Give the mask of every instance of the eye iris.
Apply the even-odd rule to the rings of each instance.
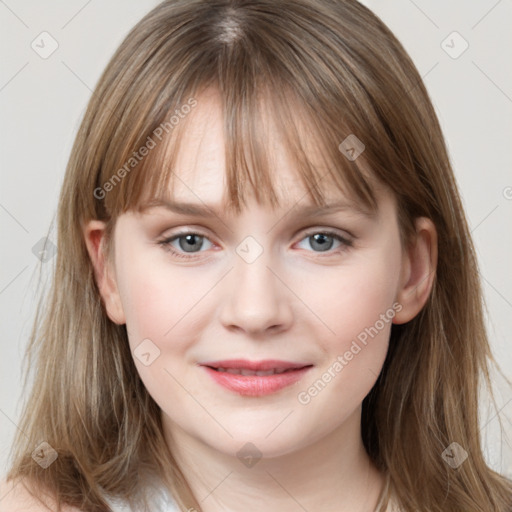
[[[309,238],[313,240],[312,247],[315,247],[315,244],[319,244],[318,248],[322,251],[324,251],[329,250],[332,246],[332,237],[329,237],[331,236],[320,233],[313,235]]]
[[[179,242],[180,248],[187,252],[194,252],[194,249],[199,249],[202,244],[202,236],[194,234],[186,234],[188,235],[183,235],[179,237]],[[183,238],[187,241],[185,245],[182,242]]]

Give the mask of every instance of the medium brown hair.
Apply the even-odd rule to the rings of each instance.
[[[371,459],[389,477],[389,488],[403,511],[511,511],[512,484],[486,466],[479,438],[478,392],[481,379],[489,385],[489,364],[492,360],[484,324],[482,298],[475,252],[438,120],[418,71],[398,40],[375,14],[354,0],[172,0],[161,3],[135,26],[117,50],[95,88],[72,149],[59,202],[57,255],[52,287],[38,310],[26,356],[35,376],[20,422],[9,478],[22,477],[55,495],[59,504],[72,504],[87,512],[108,510],[103,493],[124,498],[137,510],[145,507],[145,491],[155,475],[168,486],[182,509],[202,510],[163,439],[160,411],[140,380],[129,349],[126,327],[110,322],[100,297],[81,230],[89,219],[107,220],[110,236],[118,216],[129,210],[135,210],[174,182],[173,165],[187,121],[185,106],[200,100],[203,89],[215,87],[222,101],[225,128],[227,190],[231,208],[238,213],[246,201],[247,185],[259,201],[277,202],[262,129],[263,112],[270,113],[297,167],[298,175],[315,204],[323,204],[322,189],[330,184],[371,210],[377,206],[371,178],[385,184],[396,195],[402,242],[409,243],[416,217],[425,216],[433,220],[438,233],[438,261],[432,292],[423,310],[410,322],[392,327],[388,354],[378,381],[363,402],[362,438]],[[58,452],[58,458],[45,470],[35,463],[30,454],[42,440]],[[470,456],[455,470],[441,458],[444,450],[456,440]],[[353,161],[338,146],[352,134],[365,144],[364,152]],[[131,160],[150,139],[157,145],[135,164]],[[319,148],[320,161],[311,161],[310,148]]]

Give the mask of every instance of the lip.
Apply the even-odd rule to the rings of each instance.
[[[229,390],[244,396],[262,396],[274,393],[297,382],[311,369],[313,365],[305,363],[299,363],[277,360],[251,361],[238,359],[236,360],[225,360],[200,363],[208,375],[218,384]],[[245,369],[253,371],[267,371],[272,369],[283,370],[289,370],[284,373],[264,376],[247,376],[218,371],[213,368],[238,369]]]
[[[230,360],[221,360],[199,363],[203,366],[207,366],[215,368],[247,369],[254,371],[264,371],[274,369],[281,370],[296,369],[311,365],[308,363],[299,363],[280,360],[273,360],[251,361],[243,359],[232,359]]]

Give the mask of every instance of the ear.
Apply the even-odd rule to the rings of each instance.
[[[402,324],[411,320],[419,313],[427,301],[434,282],[438,256],[437,233],[434,223],[428,218],[420,217],[415,220],[416,236],[409,246],[404,248],[402,264],[401,279],[397,293],[396,300],[402,307],[393,318],[393,323]]]
[[[91,220],[86,225],[83,230],[84,237],[90,259],[94,268],[95,279],[101,296],[105,305],[107,314],[112,321],[120,325],[126,323],[125,317],[117,285],[112,262],[107,257],[105,252],[106,234],[106,226],[105,222],[97,220]]]

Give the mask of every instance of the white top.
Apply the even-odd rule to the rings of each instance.
[[[168,491],[162,488],[154,496],[154,500],[151,506],[151,512],[180,512],[180,509]],[[133,511],[125,501],[121,499],[115,499],[105,494],[105,499],[114,512],[139,512],[137,511]],[[387,512],[400,512],[399,508],[393,497],[392,497],[388,503]],[[384,498],[384,492],[383,494],[375,510],[378,510]],[[387,485],[389,485],[389,481],[387,481]]]
[[[180,512],[178,506],[168,492],[162,491],[156,498],[151,508],[151,512]],[[121,500],[115,500],[106,496],[105,499],[114,512],[138,512],[131,510],[127,503]],[[400,512],[400,511],[395,501],[392,498],[388,504],[387,511],[390,512]],[[375,510],[378,510],[382,500],[381,499]]]
[[[151,512],[180,512],[180,509],[170,494],[167,491],[163,490],[156,495],[151,507]],[[109,496],[105,496],[105,499],[114,512],[132,512],[132,510],[126,502],[118,498],[115,499]]]
[[[180,512],[178,506],[168,493],[165,492],[160,495],[160,499],[157,498],[151,508],[151,512]],[[138,512],[136,511],[132,511],[130,507],[124,501],[116,500],[106,497],[105,498],[107,502],[114,512]],[[389,512],[401,512],[394,500],[391,500],[388,505],[387,510]],[[378,505],[375,510],[379,509]]]

